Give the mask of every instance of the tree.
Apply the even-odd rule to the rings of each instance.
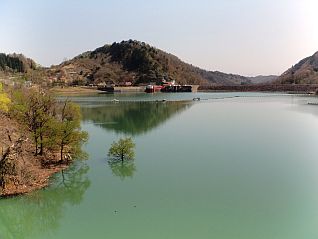
[[[63,161],[64,152],[73,155],[80,153],[81,144],[86,141],[88,136],[86,132],[81,131],[80,125],[81,115],[79,106],[67,100],[62,104],[62,108],[51,95],[43,92],[29,90],[27,91],[15,92],[14,101],[11,113],[24,125],[32,132],[34,144],[35,144],[35,155],[43,155],[44,151],[44,148],[52,152],[58,150],[60,154],[60,160]]]
[[[14,92],[13,101],[14,101],[13,105],[11,109],[11,114],[17,118],[22,124],[26,126],[28,130],[32,132],[34,142],[35,146],[35,155],[43,155],[44,146],[45,142],[45,134],[47,131],[48,124],[51,119],[55,117],[56,110],[56,102],[52,96],[42,91],[36,90],[23,90]]]
[[[121,162],[124,162],[124,160],[131,160],[134,158],[135,154],[134,150],[135,146],[134,142],[133,142],[132,138],[128,137],[129,138],[122,138],[117,142],[113,142],[110,148],[108,153],[108,157],[110,157],[110,159],[117,160],[121,160]]]
[[[27,126],[28,130],[32,132],[35,145],[35,155],[43,155],[46,136],[49,137],[46,133],[48,132],[49,122],[55,117],[56,111],[56,102],[54,98],[49,94],[40,91],[31,90],[25,91],[16,92],[14,96],[14,105],[12,109],[12,114],[14,114],[23,124]]]
[[[53,141],[58,145],[60,152],[60,160],[63,161],[63,156],[66,150],[70,154],[75,154],[80,151],[80,147],[83,142],[87,141],[88,136],[87,132],[81,131],[80,125],[81,115],[79,106],[67,100],[66,99],[61,110],[60,118],[56,121],[52,121]]]

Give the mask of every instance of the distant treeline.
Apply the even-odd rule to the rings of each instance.
[[[5,69],[9,68],[15,71],[20,72],[24,72],[24,65],[22,61],[19,58],[10,56],[3,53],[0,53],[0,69],[3,70],[7,70]]]
[[[318,84],[264,84],[257,84],[255,85],[233,85],[229,86],[221,85],[201,86],[200,85],[199,90],[204,91],[222,91],[241,92],[257,92],[261,91],[266,92],[296,92],[305,93],[316,92],[318,88]]]
[[[31,69],[36,69],[36,63],[32,60],[25,57],[21,54],[15,54],[9,55],[2,53],[0,53],[0,71],[5,71],[22,72],[24,73]]]

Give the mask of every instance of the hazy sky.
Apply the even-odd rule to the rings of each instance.
[[[299,60],[318,51],[318,0],[142,0],[10,0],[0,0],[0,52],[10,53],[15,52],[22,53],[34,59],[39,63],[46,66],[59,63],[65,58],[71,58],[85,51],[94,49],[107,43],[130,39],[140,40],[176,55],[183,60],[194,65],[210,70],[215,70],[246,75],[271,74],[280,74]]]

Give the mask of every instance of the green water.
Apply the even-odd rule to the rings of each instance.
[[[78,162],[65,172],[54,177],[49,188],[24,197],[0,200],[0,239],[18,239],[123,238],[138,239],[142,238],[175,239],[200,238],[233,239],[318,239],[318,107],[307,105],[307,102],[318,102],[316,98],[296,96],[248,93],[227,93],[221,94],[205,93],[207,94],[107,95],[74,97],[73,99],[82,105],[83,119],[82,128],[89,132],[90,138],[85,148],[89,156],[88,160]],[[125,135],[133,136],[136,146],[136,158],[133,163],[122,165],[111,165],[107,163],[106,155],[111,142]],[[191,101],[195,96],[205,100],[198,102]],[[166,98],[169,102],[149,102]],[[113,98],[120,99],[119,103],[110,102]]]

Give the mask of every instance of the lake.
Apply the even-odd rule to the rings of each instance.
[[[84,147],[89,159],[78,161],[68,170],[53,177],[50,187],[26,196],[0,200],[0,239],[84,239],[88,238],[173,239],[215,239],[316,239],[318,235],[317,225],[318,217],[318,106],[307,104],[318,102],[318,97],[259,93],[225,93],[143,94],[130,94],[75,96],[70,98],[81,105],[83,115],[82,128],[89,132],[89,141]],[[132,136],[136,145],[136,157],[133,162],[116,166],[107,163],[107,152],[112,142],[124,136]],[[200,97],[202,101],[193,101],[193,97]],[[116,98],[118,103],[112,102]]]

